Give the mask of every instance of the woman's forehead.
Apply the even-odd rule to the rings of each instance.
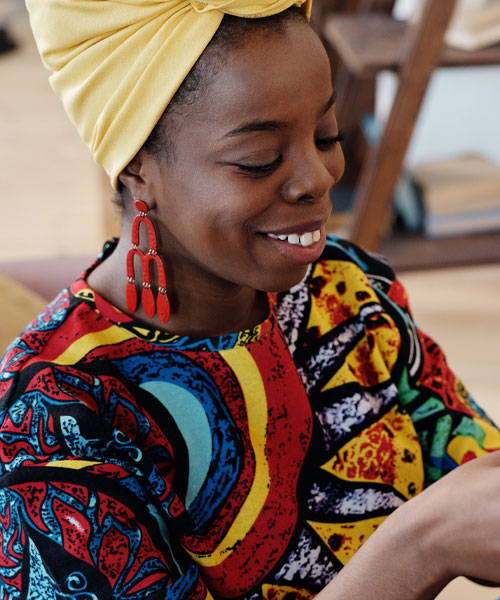
[[[307,23],[293,22],[287,24],[285,29],[275,34],[268,31],[258,32],[248,37],[244,45],[229,52],[207,88],[198,111],[196,120],[209,121],[218,127],[237,127],[242,119],[258,118],[264,114],[271,114],[287,109],[288,113],[295,107],[299,110],[307,104],[313,112],[315,104],[320,110],[330,98],[332,93],[330,64],[325,49],[316,34]]]

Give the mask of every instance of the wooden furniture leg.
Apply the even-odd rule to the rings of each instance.
[[[391,112],[379,143],[369,150],[366,164],[364,168],[356,192],[352,228],[349,236],[352,241],[374,251],[379,247],[391,205],[393,192],[399,176],[406,151],[431,73],[440,60],[444,35],[456,0],[425,0],[420,22],[410,29],[411,40],[407,57],[400,72],[398,89]]]

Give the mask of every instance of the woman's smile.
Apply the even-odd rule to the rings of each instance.
[[[321,233],[319,229],[314,230],[314,231],[301,234],[294,233],[288,234],[279,234],[271,233],[265,234],[270,237],[281,241],[285,241],[290,244],[294,245],[298,245],[304,247],[308,247],[319,241],[321,236]]]
[[[281,254],[284,258],[292,263],[296,263],[300,265],[306,265],[319,259],[324,249],[326,238],[325,226],[321,226],[320,228],[300,234],[296,233],[284,234],[276,234],[272,233],[262,234],[265,243],[269,244],[269,252],[276,252]]]

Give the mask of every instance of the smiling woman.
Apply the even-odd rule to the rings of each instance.
[[[121,238],[107,243],[100,258],[48,306],[9,347],[0,367],[1,540],[0,589],[7,598],[207,598],[284,599],[319,598],[432,599],[447,582],[460,574],[497,582],[500,541],[498,457],[500,434],[449,369],[441,351],[413,322],[404,289],[385,262],[342,240],[326,237],[330,189],[341,177],[344,165],[327,54],[299,8],[284,0],[199,3],[86,0],[29,0],[33,28],[42,56],[54,72],[52,83],[73,121],[118,190],[124,218]]]

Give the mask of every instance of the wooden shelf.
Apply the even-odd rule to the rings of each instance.
[[[382,69],[399,69],[406,57],[411,40],[409,33],[409,27],[405,22],[395,20],[390,15],[369,13],[362,15],[331,15],[325,20],[324,33],[325,39],[334,47],[349,70],[361,77],[372,77]],[[496,65],[500,64],[500,44],[476,51],[463,51],[447,47],[443,47],[440,66],[456,67],[461,66]]]
[[[396,272],[467,266],[496,263],[500,264],[500,231],[464,236],[449,237],[438,239],[431,239],[411,234],[395,234],[383,242],[379,252],[387,258]]]

